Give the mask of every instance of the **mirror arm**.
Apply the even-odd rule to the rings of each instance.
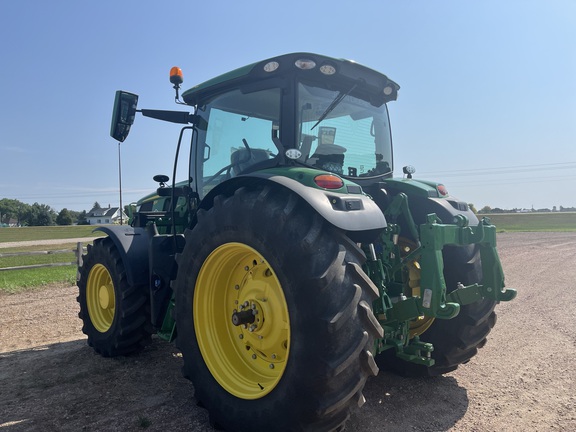
[[[141,113],[143,116],[157,119],[174,123],[185,124],[193,123],[194,115],[184,111],[175,111],[159,110],[142,109],[136,111]]]

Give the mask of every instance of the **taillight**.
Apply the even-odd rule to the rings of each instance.
[[[322,174],[315,177],[314,181],[319,187],[327,189],[337,189],[342,188],[344,184],[343,180],[339,177],[335,175],[329,174]]]
[[[437,184],[437,190],[441,196],[445,196],[449,194],[448,193],[447,189],[443,184],[439,184],[438,186]]]

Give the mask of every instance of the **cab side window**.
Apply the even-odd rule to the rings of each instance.
[[[274,158],[278,152],[274,143],[273,136],[278,136],[279,130],[280,100],[280,90],[276,88],[243,94],[240,90],[235,90],[217,97],[204,107],[203,117],[207,118],[208,124],[205,132],[201,133],[199,138],[201,157],[203,161],[201,183],[198,189],[203,196],[219,183],[263,165],[267,161]]]

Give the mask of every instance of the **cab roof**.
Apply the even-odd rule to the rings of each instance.
[[[183,93],[182,97],[187,104],[196,105],[209,98],[230,88],[274,78],[285,78],[296,77],[341,86],[356,84],[360,93],[366,93],[367,98],[376,99],[375,103],[379,104],[395,100],[400,86],[385,75],[381,73],[350,60],[333,58],[317,54],[300,52],[274,57],[247,65],[216,77],[195,86]]]

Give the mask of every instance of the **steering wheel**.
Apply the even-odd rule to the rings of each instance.
[[[234,165],[246,162],[250,160],[252,156],[252,151],[248,144],[247,140],[243,137],[242,141],[244,145],[248,151],[247,156],[241,160],[229,164],[222,168],[208,179],[204,182],[204,186],[208,185],[215,180],[226,171],[226,178],[228,178],[230,174],[230,170]]]

